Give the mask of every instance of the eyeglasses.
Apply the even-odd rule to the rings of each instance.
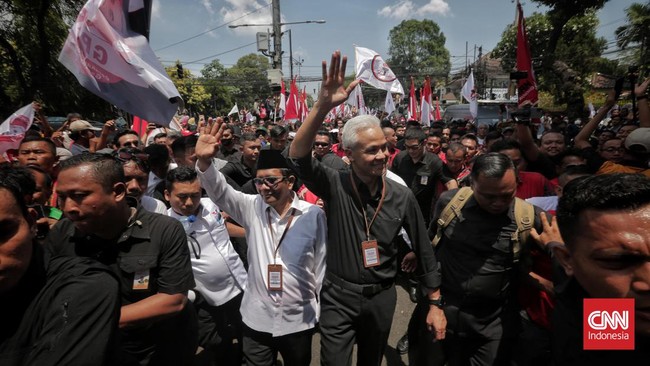
[[[609,153],[611,153],[617,152],[624,153],[625,152],[625,148],[622,147],[618,148],[614,147],[610,147],[602,150]]]
[[[265,185],[268,187],[273,187],[285,179],[285,177],[281,176],[268,176],[270,177],[257,178],[253,178],[253,183],[257,186]]]
[[[143,171],[149,172],[150,168],[149,166],[148,159],[149,155],[145,153],[139,152],[139,150],[131,148],[123,148],[118,150],[115,157],[119,162],[125,163],[129,161],[133,161],[137,163]]]
[[[421,144],[419,143],[415,145],[405,145],[406,149],[411,150],[415,150],[421,147]]]

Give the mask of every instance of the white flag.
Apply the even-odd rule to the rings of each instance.
[[[588,107],[590,112],[589,114],[589,118],[593,118],[595,116],[596,112],[594,106],[591,102],[589,102]]]
[[[357,112],[359,115],[366,114],[365,102],[364,99],[361,87],[361,84],[358,84],[353,90],[350,94],[346,103],[357,108]]]
[[[167,126],[182,102],[179,93],[149,45],[145,36],[132,30],[128,25],[129,1],[89,0],[80,12],[76,21],[72,27],[59,57],[60,62],[73,73],[82,86],[100,97],[122,109],[145,120]]]
[[[31,103],[23,107],[15,112],[0,125],[0,154],[4,153],[8,150],[17,149],[25,135],[25,132],[31,127],[35,112]]]
[[[404,94],[403,88],[396,76],[378,53],[370,49],[362,47],[355,46],[356,66],[356,79],[362,80],[368,84],[380,89],[383,89],[395,93]]]
[[[386,96],[385,103],[385,111],[389,116],[394,110],[395,112],[395,107],[392,95],[393,94],[389,91],[388,91]]]
[[[478,108],[477,93],[476,94],[474,79],[473,74],[473,70],[472,70],[465,83],[461,91],[462,96],[469,102],[470,106],[470,112],[474,119],[477,117]]]
[[[228,116],[232,115],[233,114],[238,114],[239,112],[237,104],[235,103],[234,107],[232,108],[228,114]]]

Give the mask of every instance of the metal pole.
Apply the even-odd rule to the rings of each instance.
[[[280,6],[280,0],[272,0],[272,16],[274,39],[274,57],[273,68],[276,69],[282,70],[282,44],[281,40],[282,34],[281,29]]]
[[[293,80],[294,73],[293,70],[293,65],[292,46],[292,34],[291,29],[286,30],[289,32],[289,40],[290,58],[290,72],[291,80]]]

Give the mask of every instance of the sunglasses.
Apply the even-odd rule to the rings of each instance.
[[[314,145],[316,147],[328,147],[330,144],[329,143],[319,142],[315,142]]]
[[[285,177],[281,176],[268,176],[270,177],[258,178],[253,178],[253,183],[257,186],[265,185],[268,187],[273,187],[285,179]]]
[[[149,165],[148,161],[149,155],[145,153],[139,152],[137,150],[130,148],[124,148],[117,151],[115,157],[119,162],[125,163],[129,161],[133,161],[137,163],[142,170],[149,171]]]

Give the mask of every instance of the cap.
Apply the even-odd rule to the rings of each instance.
[[[288,169],[289,167],[284,156],[282,155],[281,151],[268,149],[270,150],[261,150],[257,162],[257,170],[266,169]]]
[[[257,131],[255,132],[262,131],[266,134],[268,134],[268,129],[262,126],[260,127],[259,127],[255,130]]]
[[[70,124],[70,131],[75,132],[86,130],[100,131],[102,128],[95,127],[91,125],[88,121],[82,120],[76,120]]]
[[[625,139],[625,147],[629,150],[635,152],[650,153],[650,128],[645,127],[643,128],[638,128],[630,133]]]

